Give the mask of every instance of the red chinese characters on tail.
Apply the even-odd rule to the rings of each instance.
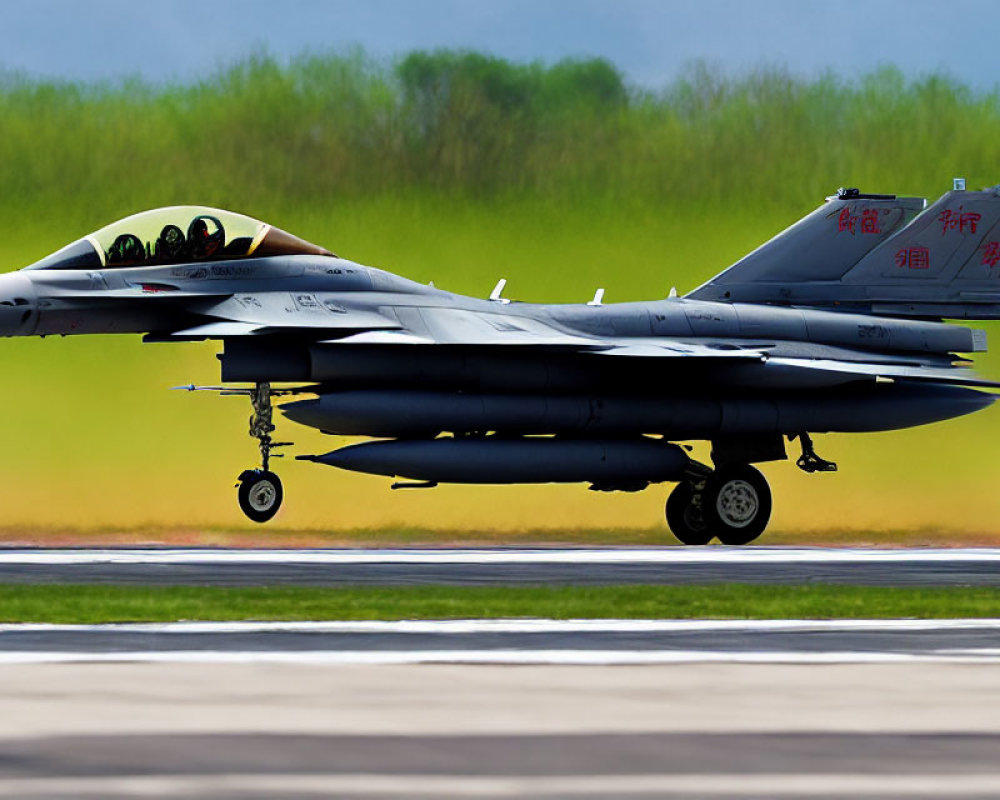
[[[844,207],[838,217],[838,232],[848,232],[853,236],[859,231],[863,234],[881,234],[878,216],[878,209],[872,208],[864,209],[860,215],[852,213],[851,207]]]
[[[942,226],[942,235],[946,234],[949,230],[957,230],[961,233],[976,233],[978,223],[982,216],[979,212],[962,212],[963,206],[959,206],[958,210],[946,209],[939,215],[938,220]]]
[[[929,269],[929,251],[927,247],[919,246],[900,249],[895,255],[895,262],[897,267],[915,270],[924,270]]]
[[[986,243],[981,263],[990,267],[996,267],[1000,261],[1000,241],[991,241]]]
[[[879,226],[878,213],[878,209],[866,209],[862,214],[862,234],[880,234],[881,230]]]

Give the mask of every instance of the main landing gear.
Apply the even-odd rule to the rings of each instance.
[[[667,499],[665,513],[668,525],[678,540],[687,545],[706,545],[715,537],[724,545],[744,545],[756,540],[767,526],[772,508],[772,497],[768,483],[760,471],[746,463],[724,463],[715,470],[692,460],[690,476],[675,487]],[[808,433],[802,432],[789,436],[790,441],[798,438],[803,452],[796,462],[799,468],[808,473],[837,471],[837,465],[818,456]],[[784,449],[779,438],[777,451],[758,453],[760,461],[784,457]]]
[[[672,531],[681,542],[688,545],[703,545],[717,537],[725,545],[744,545],[756,539],[765,529],[769,520],[772,506],[771,492],[766,480],[757,469],[749,465],[728,465],[679,483],[669,495],[665,508],[667,522]]]
[[[283,499],[283,489],[279,477],[269,469],[270,458],[281,456],[271,453],[273,449],[291,444],[287,442],[273,442],[270,434],[275,430],[272,420],[271,388],[269,383],[261,382],[248,392],[254,409],[249,424],[249,434],[258,440],[262,464],[260,468],[243,471],[238,478],[238,501],[241,509],[250,520],[260,523],[267,522],[278,512]]]

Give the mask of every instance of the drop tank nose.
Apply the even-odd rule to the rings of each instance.
[[[0,336],[4,337],[30,335],[36,329],[38,313],[36,292],[30,279],[21,272],[0,274]]]

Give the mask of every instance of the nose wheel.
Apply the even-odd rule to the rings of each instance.
[[[273,449],[291,444],[287,442],[274,442],[270,434],[275,430],[272,420],[272,394],[269,382],[257,383],[249,393],[253,408],[249,423],[249,434],[258,440],[262,465],[259,469],[246,470],[240,474],[237,485],[239,505],[244,514],[252,521],[262,523],[271,520],[279,509],[283,500],[283,487],[277,475],[269,469],[270,459],[281,455],[272,453]]]
[[[283,499],[283,488],[280,480],[276,474],[267,470],[256,469],[244,471],[239,477],[238,492],[238,500],[241,510],[250,520],[260,523],[267,522],[276,514],[280,507]]]

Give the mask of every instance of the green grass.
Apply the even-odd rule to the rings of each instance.
[[[815,618],[937,618],[1000,616],[1000,589],[982,588],[925,589],[822,586],[760,586],[734,584],[703,586],[657,586],[470,588],[432,587],[376,588],[228,588],[175,587],[147,588],[58,585],[0,586],[0,622],[96,623],[134,621],[208,620],[372,620],[533,617],[542,618],[721,618],[746,619]]]
[[[320,548],[324,547],[411,548],[454,548],[510,546],[533,547],[682,547],[663,523],[644,527],[522,527],[513,530],[470,526],[436,527],[355,527],[339,529],[295,528],[273,525],[255,527],[169,526],[105,526],[94,528],[47,526],[19,527],[0,524],[0,541],[6,547],[29,545],[45,547],[166,546],[191,546],[245,548]],[[773,546],[847,547],[884,549],[922,548],[1000,547],[1000,532],[989,530],[949,531],[928,527],[874,530],[829,527],[810,531],[779,527],[768,531],[759,543]]]

